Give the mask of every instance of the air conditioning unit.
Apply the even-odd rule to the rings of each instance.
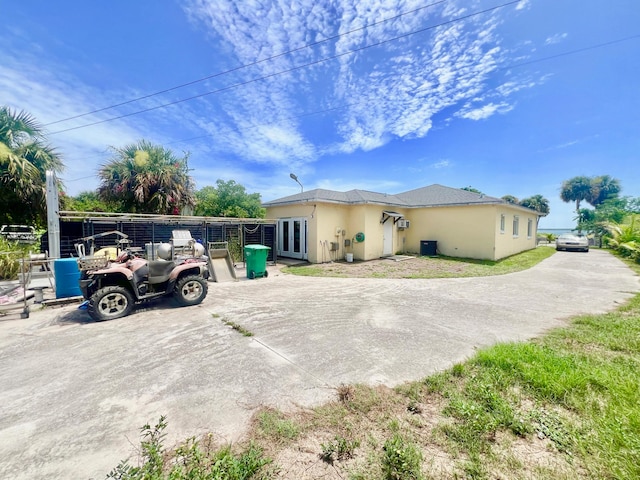
[[[410,221],[405,219],[399,219],[397,222],[397,224],[398,228],[403,229],[409,228],[410,226]]]

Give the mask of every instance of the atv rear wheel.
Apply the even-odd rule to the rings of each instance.
[[[119,286],[107,286],[97,291],[90,299],[88,307],[88,312],[93,319],[97,321],[102,321],[120,318],[129,314],[133,308],[134,302],[132,295],[126,288]]]
[[[190,275],[179,279],[174,290],[174,294],[177,301],[181,306],[188,306],[200,304],[206,296],[208,291],[208,285],[205,279],[196,275]]]

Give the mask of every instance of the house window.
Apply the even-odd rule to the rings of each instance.
[[[505,228],[506,218],[504,214],[501,214],[500,221],[500,233],[502,233],[502,235],[505,231]]]
[[[515,215],[514,214],[513,223],[513,236],[516,237],[519,235],[519,216]]]
[[[527,230],[527,237],[530,238],[532,237],[533,225],[532,219],[528,219]]]

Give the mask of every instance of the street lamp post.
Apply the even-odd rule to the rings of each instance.
[[[294,173],[290,173],[290,178],[297,182],[300,185],[301,189],[301,194],[303,191],[303,186],[296,175]]]

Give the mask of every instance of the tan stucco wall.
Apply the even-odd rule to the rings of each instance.
[[[355,260],[368,260],[381,257],[383,250],[383,226],[380,222],[382,217],[382,211],[389,208],[375,205],[357,205],[351,206],[327,204],[317,204],[316,213],[318,237],[313,245],[309,241],[309,261],[321,262],[345,258],[345,253],[353,253]],[[393,228],[394,254],[398,249],[401,241],[396,228]],[[325,246],[335,241],[339,242],[339,251],[331,252]],[[365,240],[361,242],[355,242],[355,237],[358,232],[365,233]],[[345,240],[350,240],[351,246],[345,248]],[[339,226],[341,231],[340,236],[335,235]]]
[[[411,222],[411,226],[408,230],[407,251],[420,252],[420,240],[434,240],[438,242],[438,253],[448,256],[496,260],[536,247],[536,215],[522,210],[506,206],[486,205],[472,206],[444,207],[409,210],[407,217]],[[512,235],[514,214],[519,217],[519,236]],[[503,213],[505,217],[505,232],[500,232],[500,217]],[[527,222],[530,218],[532,222],[532,237],[527,237]]]
[[[317,263],[325,262],[342,259],[345,255],[344,239],[349,237],[348,228],[350,213],[350,207],[345,205],[323,204],[317,204],[316,216],[317,220],[318,237],[314,244],[309,243],[309,251],[311,255],[312,248],[316,253],[315,258]],[[338,250],[331,251],[330,246],[332,242],[338,242]],[[335,235],[338,228],[345,231],[345,235]]]
[[[378,205],[347,205],[318,203],[267,208],[267,218],[305,217],[308,221],[307,243],[309,263],[318,263],[342,259],[348,251],[353,253],[356,260],[368,260],[379,258],[383,253],[384,226],[381,222],[383,210],[391,210],[403,214],[410,223],[410,229],[400,229],[393,225],[393,252],[420,253],[420,240],[434,240],[438,242],[438,253],[448,256],[495,260],[536,247],[536,215],[508,206],[487,205],[409,209],[392,208]],[[512,233],[514,215],[518,215],[520,220],[518,237],[514,237]],[[365,241],[359,244],[353,241],[358,232],[365,233]],[[500,232],[500,214],[505,214],[505,232]],[[532,236],[527,236],[527,220],[532,219]],[[338,251],[330,251],[330,242],[339,242]],[[345,239],[351,240],[351,247],[345,247]],[[340,235],[335,234],[340,226]]]
[[[270,207],[266,209],[266,218],[272,219],[289,218],[306,218],[308,223],[307,234],[307,245],[310,246],[317,244],[317,220],[314,211],[314,204],[300,204],[302,205],[297,205]],[[312,253],[309,249],[308,256],[308,260],[312,263],[318,263],[315,257],[311,257]]]
[[[360,244],[354,244],[354,259],[369,260],[379,258],[383,255],[384,239],[384,226],[381,222],[384,210],[391,210],[402,214],[406,214],[404,209],[391,208],[378,205],[359,205],[352,207],[352,212],[350,226],[352,226],[354,231],[353,236],[358,232],[365,232],[365,241]],[[405,235],[405,231],[400,230],[394,225],[392,229],[393,242],[392,245],[392,254],[403,250],[403,239]],[[391,218],[385,221],[393,223],[393,219]]]
[[[506,207],[498,206],[496,210],[496,260],[502,258],[536,247],[537,225],[537,215],[524,211]],[[513,223],[514,215],[519,216],[519,235],[513,236]],[[505,228],[503,233],[500,229],[500,218],[503,213],[505,216]],[[527,235],[527,231],[528,219],[532,222],[531,236]]]
[[[438,253],[448,256],[487,259],[494,259],[495,217],[495,206],[479,206],[440,207],[416,209],[410,210],[407,217],[411,222],[410,227],[407,231],[407,250],[411,252],[420,253],[420,240],[434,240],[438,242]]]

